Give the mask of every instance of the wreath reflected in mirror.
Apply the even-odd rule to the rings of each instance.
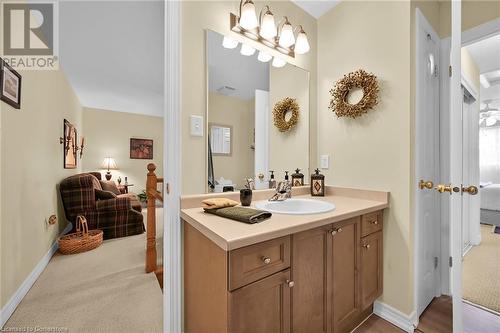
[[[366,113],[378,104],[378,95],[379,89],[376,76],[361,69],[346,75],[335,84],[334,88],[329,91],[332,97],[330,102],[329,109],[333,111],[338,117],[345,117],[356,118]],[[355,104],[351,104],[349,101],[349,95],[356,89],[362,90],[363,94],[362,98]]]
[[[300,108],[298,104],[294,98],[287,97],[282,100],[278,102],[274,105],[273,111],[274,125],[278,128],[280,132],[286,132],[292,129],[297,123],[299,118],[299,114]]]

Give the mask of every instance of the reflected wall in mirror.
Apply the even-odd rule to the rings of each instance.
[[[259,56],[259,49],[250,55],[243,55],[241,42],[234,48],[225,48],[223,44],[224,36],[208,29],[206,33],[207,77],[207,118],[208,129],[207,158],[208,164],[207,177],[208,191],[220,192],[229,189],[237,190],[243,188],[248,178],[254,178],[256,189],[268,189],[269,179],[269,170],[274,170],[277,181],[283,180],[286,170],[291,174],[296,168],[300,168],[305,175],[309,175],[309,72],[289,64],[279,68],[271,66],[272,61],[263,62],[264,58]],[[295,98],[300,107],[298,124],[292,129],[284,133],[274,126],[272,110],[275,104],[286,97]],[[259,173],[265,177],[259,178]]]

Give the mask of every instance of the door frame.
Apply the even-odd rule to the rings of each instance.
[[[428,31],[432,38],[437,42],[439,53],[435,60],[439,62],[439,68],[438,73],[441,73],[441,40],[436,32],[418,7],[416,8],[415,15],[415,66],[416,87],[415,98],[415,123],[420,106],[420,93],[423,88],[423,81],[420,74],[421,71],[419,57],[422,45],[420,43],[422,30]],[[419,294],[421,290],[420,283],[420,273],[419,264],[422,253],[419,244],[421,230],[419,221],[418,204],[419,202],[418,197],[420,189],[418,188],[419,176],[417,173],[418,168],[417,148],[419,144],[415,136],[414,162],[415,160],[414,188],[415,204],[414,213],[415,229],[413,237],[415,254],[414,269],[414,279],[415,283],[414,294],[414,307],[417,315],[416,317],[417,323],[413,324],[418,325]],[[442,277],[439,270],[436,275],[434,290],[437,297],[441,294],[441,283]],[[442,258],[441,244],[436,244],[439,251],[438,256],[439,262],[443,263]],[[441,220],[441,205],[438,205],[436,220]],[[435,238],[441,240],[441,228],[438,228],[439,237]],[[439,105],[438,109],[441,109],[440,93],[439,96]],[[442,174],[440,173],[441,163],[439,163],[438,175]],[[439,87],[441,91],[441,79],[439,79]],[[434,179],[433,182],[439,182],[441,179]],[[441,128],[438,128],[439,132],[438,139],[440,136]],[[416,128],[415,135],[418,130]]]
[[[164,81],[164,134],[165,138],[163,172],[165,178],[164,187],[165,194],[163,221],[164,225],[163,242],[163,251],[164,255],[163,264],[164,271],[163,278],[164,291],[163,296],[163,332],[182,332],[183,327],[182,320],[182,296],[183,292],[182,273],[182,239],[180,215],[181,175],[181,136],[182,132],[181,85],[181,11],[182,5],[180,1],[164,1],[164,32],[165,52]]]

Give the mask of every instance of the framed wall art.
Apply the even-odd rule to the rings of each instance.
[[[150,160],[153,159],[153,140],[151,139],[145,139],[131,138],[130,141],[130,158],[133,159],[146,159]]]

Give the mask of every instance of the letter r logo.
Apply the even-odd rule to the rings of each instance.
[[[53,55],[54,21],[53,3],[8,3],[3,5],[3,12],[4,54],[16,56],[21,55]]]

